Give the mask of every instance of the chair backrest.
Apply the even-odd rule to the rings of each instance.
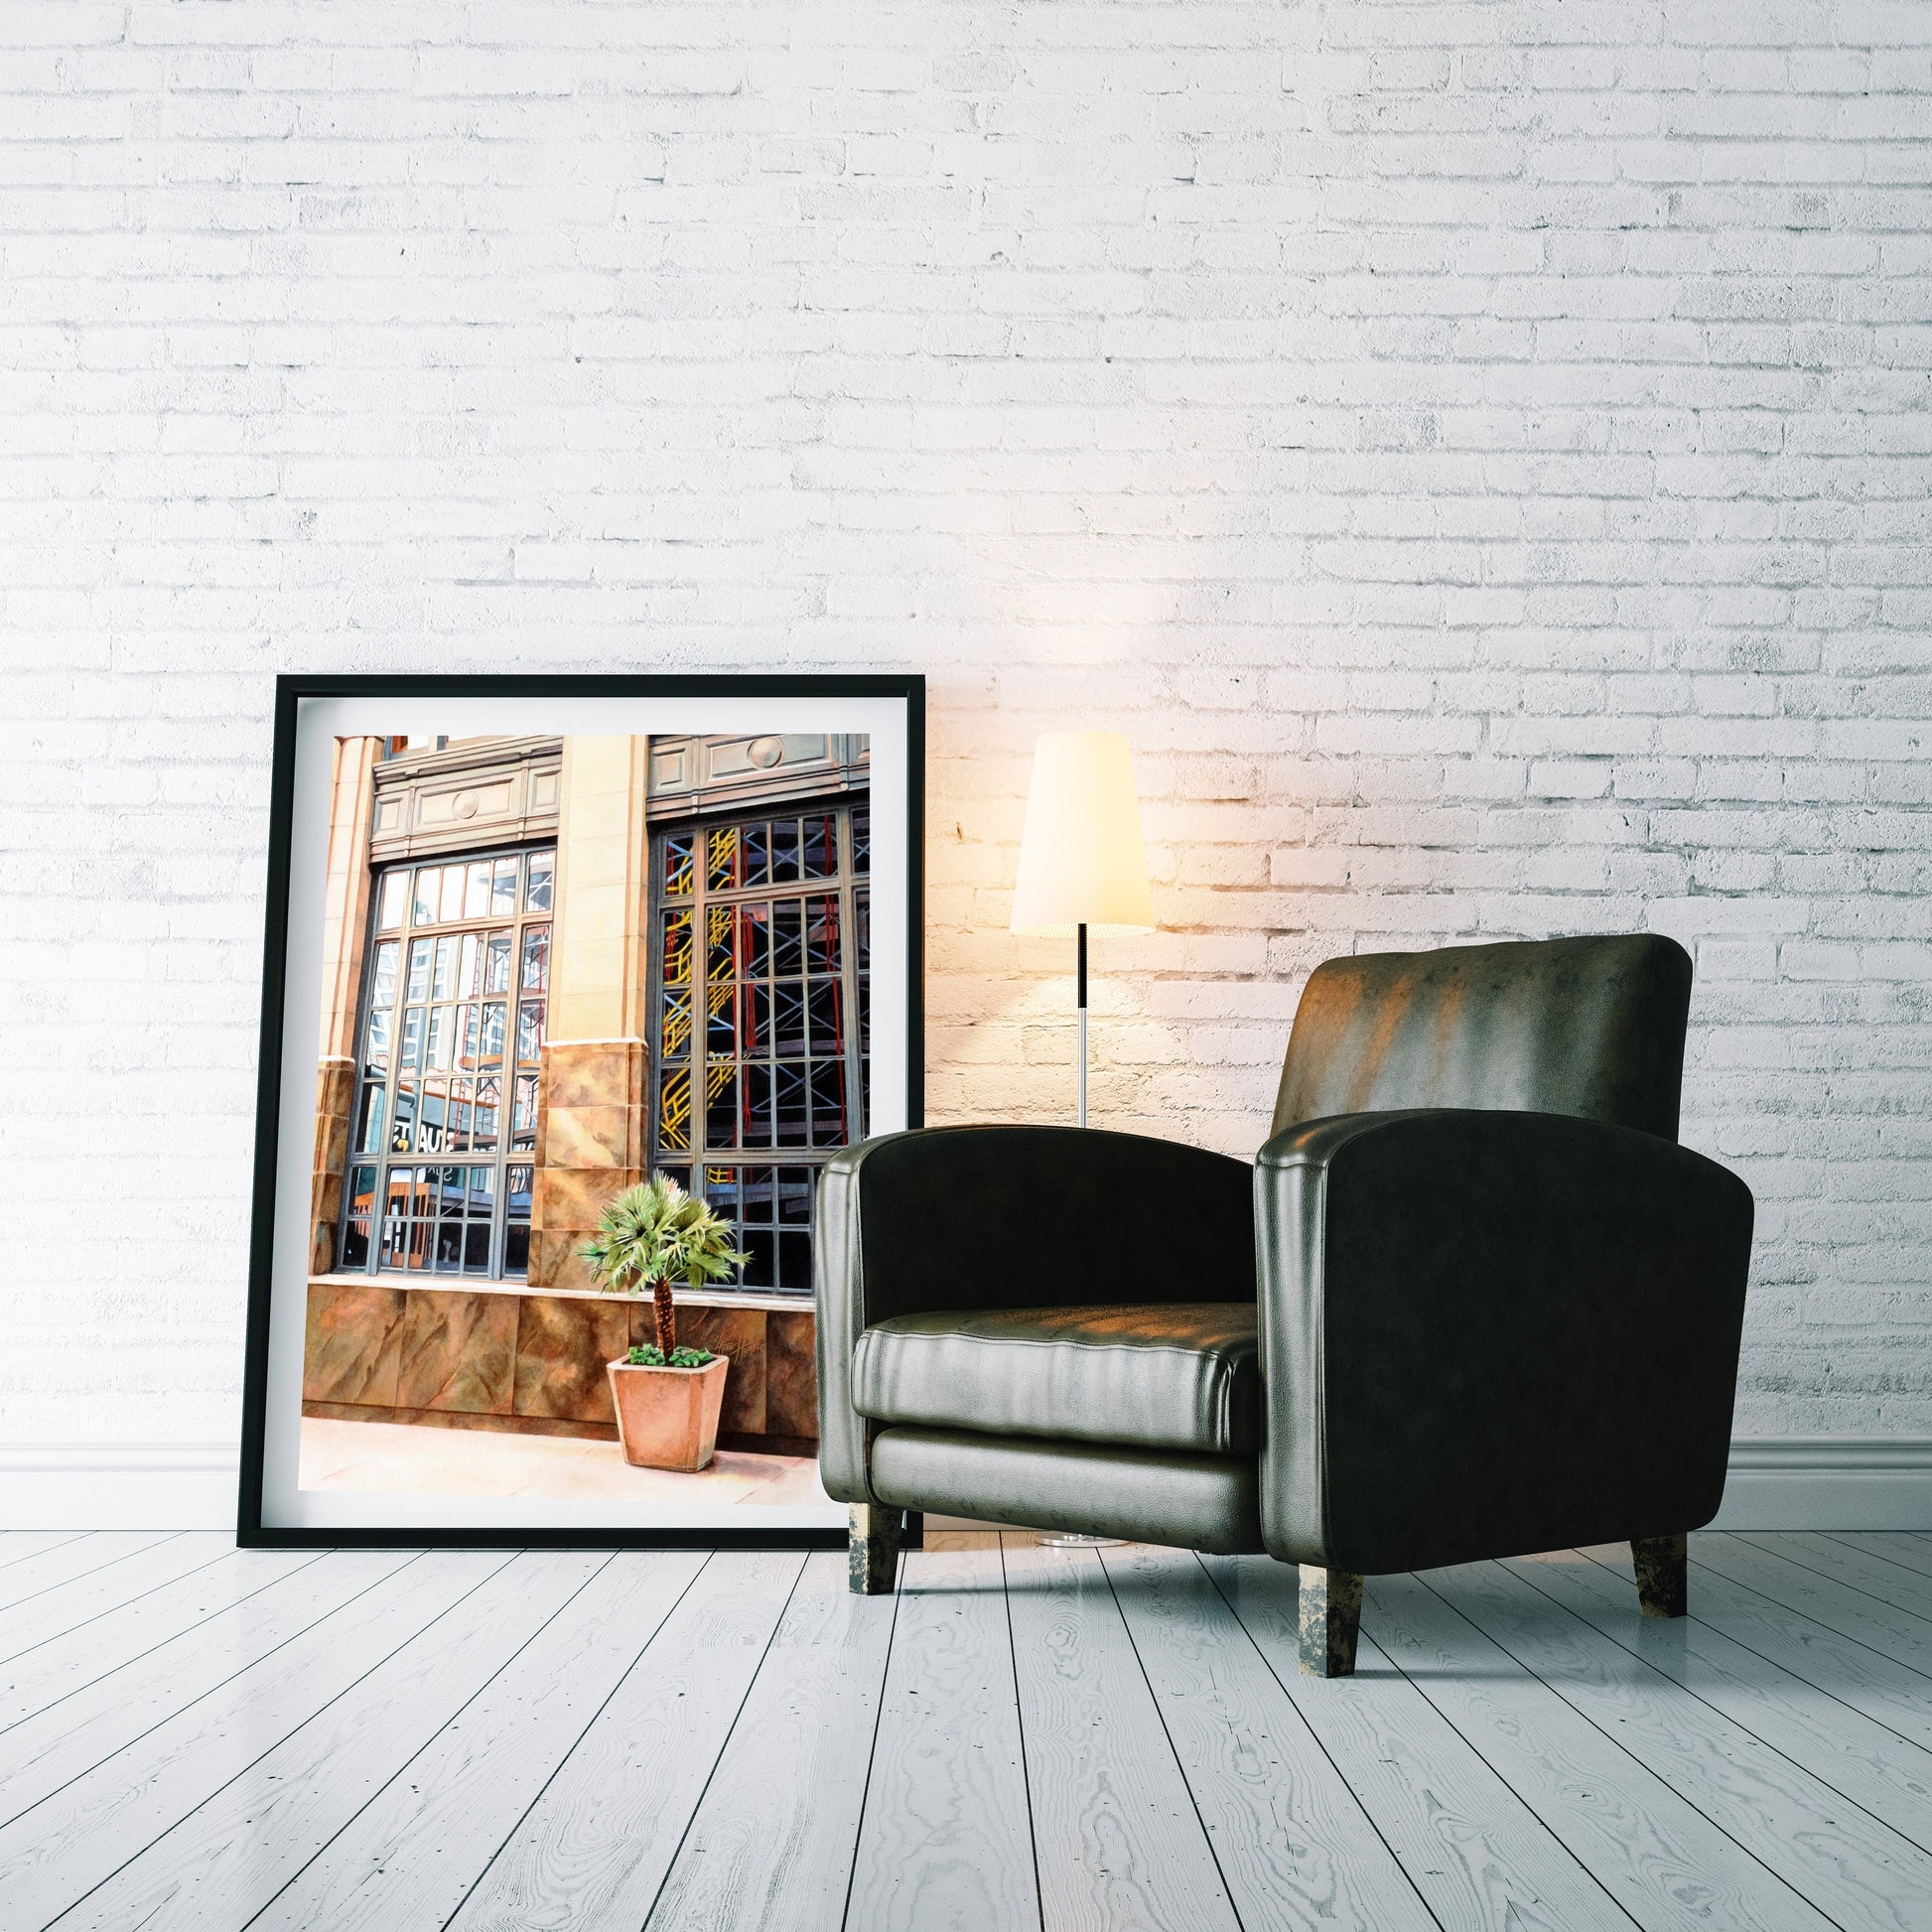
[[[1312,972],[1297,1011],[1278,1096],[1273,1131],[1339,1114],[1430,1108],[1532,1111],[1584,1117],[1676,1139],[1692,965],[1681,945],[1658,935],[1619,935],[1509,943],[1331,959]]]

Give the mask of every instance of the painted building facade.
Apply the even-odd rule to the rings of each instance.
[[[869,1059],[869,754],[863,737],[800,736],[493,738],[418,745],[369,737],[337,741],[326,893],[324,1005],[313,1192],[306,1411],[555,1434],[614,1434],[602,1365],[643,1334],[638,1305],[596,1293],[578,1252],[611,1197],[654,1170],[671,1173],[734,1223],[748,1259],[736,1282],[680,1298],[682,1333],[733,1356],[725,1440],[796,1450],[815,1436],[809,1292],[814,1172],[835,1149],[863,1136]]]

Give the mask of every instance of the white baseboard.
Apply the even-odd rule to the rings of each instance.
[[[1932,1531],[1932,1440],[1903,1438],[1746,1438],[1733,1441],[1725,1500],[1713,1528],[1760,1530]]]
[[[237,1456],[232,1443],[109,1445],[52,1444],[0,1445],[0,1529],[232,1529],[236,1518]],[[1725,1502],[1713,1528],[1763,1530],[1932,1530],[1932,1439],[1821,1438],[1743,1438],[1733,1443]]]
[[[101,1444],[0,1444],[0,1529],[81,1529],[233,1530],[237,1515],[238,1456],[234,1443]]]

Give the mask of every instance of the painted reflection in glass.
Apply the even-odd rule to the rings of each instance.
[[[373,923],[340,1258],[342,1268],[500,1277],[527,1272],[539,1059],[546,1032],[554,850],[546,849],[392,868],[375,882]],[[425,1157],[469,1157],[460,1165]]]
[[[832,1152],[864,1136],[868,1037],[866,895],[870,856],[869,811],[861,800],[779,816],[767,812],[660,831],[653,871],[658,900],[653,1032],[658,1048],[652,1115],[652,1163],[701,1195],[736,1226],[736,1244],[749,1254],[738,1287],[803,1293],[810,1291],[813,1186],[818,1167]]]

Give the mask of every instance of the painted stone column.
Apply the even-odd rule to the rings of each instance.
[[[373,801],[373,774],[383,740],[375,737],[348,737],[336,740],[329,829],[323,938],[323,975],[316,1133],[312,1164],[312,1274],[327,1274],[334,1267],[342,1210],[342,1189],[354,1096],[357,1011],[368,917],[370,878],[369,847]]]
[[[649,743],[644,737],[571,736],[565,740],[561,782],[554,925],[529,1276],[534,1287],[584,1288],[592,1285],[577,1252],[611,1197],[644,1176],[648,1155],[646,1026],[649,956],[646,798]]]

